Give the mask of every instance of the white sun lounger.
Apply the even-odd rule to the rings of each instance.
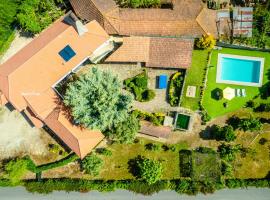
[[[241,97],[241,93],[240,89],[236,89],[236,95],[237,97]]]
[[[246,90],[245,89],[241,89],[241,93],[243,97],[246,97]]]

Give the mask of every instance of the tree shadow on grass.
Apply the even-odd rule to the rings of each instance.
[[[138,162],[142,161],[143,160],[143,156],[140,155],[134,158],[129,160],[128,163],[128,167],[129,173],[131,173],[134,177],[139,178],[140,178],[139,170],[138,166]]]
[[[265,84],[259,89],[261,98],[264,99],[268,99],[266,98],[270,97],[270,69],[268,69],[267,74],[266,72],[267,78],[269,81]]]
[[[230,117],[226,122],[227,124],[232,126],[235,131],[237,129],[240,122],[240,118],[234,115],[235,116]]]

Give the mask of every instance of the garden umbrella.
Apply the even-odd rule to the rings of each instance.
[[[223,92],[223,97],[228,100],[230,100],[234,98],[235,96],[235,89],[228,87],[224,89]]]

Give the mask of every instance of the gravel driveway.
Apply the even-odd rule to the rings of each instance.
[[[32,128],[26,121],[21,114],[16,111],[11,112],[5,107],[0,107],[0,159],[4,159],[6,158],[13,157],[24,154],[37,155],[45,155],[47,152],[46,144],[42,138],[42,131],[36,128]]]

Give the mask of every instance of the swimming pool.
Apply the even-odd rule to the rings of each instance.
[[[258,87],[262,86],[263,76],[264,58],[255,57],[241,56],[226,54],[218,54],[218,58],[217,73],[216,79],[217,83],[225,83],[239,85],[255,86]]]

